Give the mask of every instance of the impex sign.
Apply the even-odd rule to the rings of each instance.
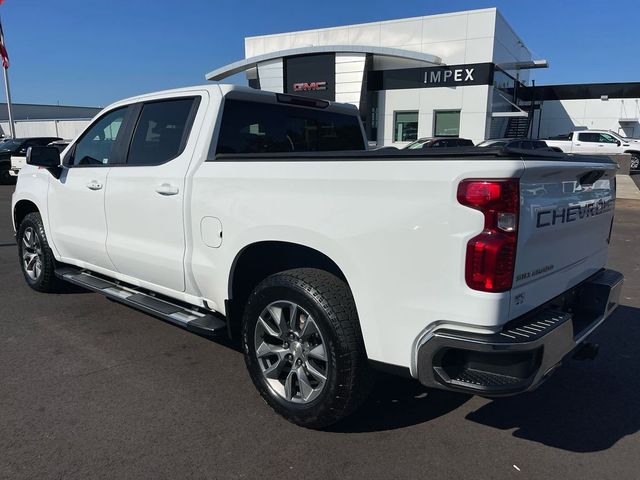
[[[372,90],[383,90],[400,89],[450,87],[476,85],[493,85],[494,69],[495,65],[490,63],[454,65],[432,67],[373,71],[369,75],[367,89]]]

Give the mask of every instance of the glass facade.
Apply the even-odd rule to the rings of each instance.
[[[448,110],[444,111],[438,111],[434,112],[434,136],[439,137],[458,137],[460,129],[460,110]]]
[[[417,140],[418,124],[418,111],[413,111],[411,112],[396,112],[394,118],[394,141],[399,142],[412,141]]]

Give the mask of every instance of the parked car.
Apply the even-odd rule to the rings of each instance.
[[[628,139],[610,131],[596,130],[582,130],[551,137],[545,141],[549,147],[557,147],[566,153],[579,154],[598,154],[609,155],[626,153],[631,155],[631,169],[636,170],[640,169],[640,141],[633,139]]]
[[[53,141],[62,139],[55,137],[31,137],[29,138],[20,138],[10,139],[0,143],[0,184],[10,184],[15,181],[14,177],[11,173],[11,159],[14,157],[20,157],[24,160],[28,148],[32,146],[43,146]]]
[[[517,149],[534,150],[547,150],[558,151],[551,149],[543,140],[535,140],[524,138],[501,138],[497,139],[489,139],[482,142],[477,145],[479,147],[501,147]]]
[[[415,149],[430,148],[464,147],[471,147],[475,145],[471,140],[457,137],[431,137],[427,138],[422,138],[415,141],[404,147],[411,150]]]
[[[60,280],[74,283],[203,335],[230,335],[239,337],[248,371],[258,391],[274,410],[296,424],[317,428],[335,423],[355,410],[366,399],[374,367],[418,380],[425,386],[486,396],[500,396],[533,390],[568,356],[584,347],[593,353],[587,338],[617,307],[623,276],[605,268],[615,201],[615,162],[599,156],[568,160],[549,153],[507,155],[501,150],[460,148],[458,156],[439,148],[368,151],[358,111],[354,106],[227,85],[208,85],[139,96],[108,106],[63,153],[52,147],[31,147],[12,199],[12,217],[17,234],[19,260],[26,283],[37,292],[54,292]]]
[[[61,153],[62,153],[65,148],[73,141],[68,139],[67,139],[65,140],[57,140],[52,142],[47,145],[52,146],[56,147]]]
[[[11,165],[9,174],[14,177],[18,176],[20,169],[24,167],[26,163],[26,156],[20,155],[11,155]],[[72,140],[56,140],[46,145],[52,146],[57,148],[61,153]]]

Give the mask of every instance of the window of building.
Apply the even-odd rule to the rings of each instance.
[[[106,114],[90,127],[80,140],[76,143],[71,164],[84,166],[95,165],[108,165],[112,160],[112,155],[125,115],[127,111],[127,107],[114,110]]]
[[[190,115],[194,100],[193,98],[184,98],[147,103],[143,107],[132,140],[126,164],[135,165],[158,165],[166,162],[178,156],[183,148],[183,138],[188,132]]]
[[[417,140],[418,128],[418,111],[412,112],[395,112],[394,133],[394,142],[414,141]]]
[[[455,137],[459,136],[460,120],[460,110],[448,110],[446,111],[438,111],[434,112],[434,136],[439,137],[446,137],[448,136]]]
[[[295,107],[286,105],[227,99],[225,103],[220,135],[217,147],[217,153],[243,154],[255,153],[304,152],[321,151],[362,150],[366,148],[358,116],[339,113],[316,109]]]

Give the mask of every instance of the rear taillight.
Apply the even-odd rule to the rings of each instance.
[[[479,210],[484,214],[484,230],[468,242],[466,255],[465,276],[467,285],[472,289],[489,292],[502,292],[512,289],[516,255],[519,205],[519,179],[506,179],[504,180],[464,180],[459,185],[457,195],[460,204]]]

